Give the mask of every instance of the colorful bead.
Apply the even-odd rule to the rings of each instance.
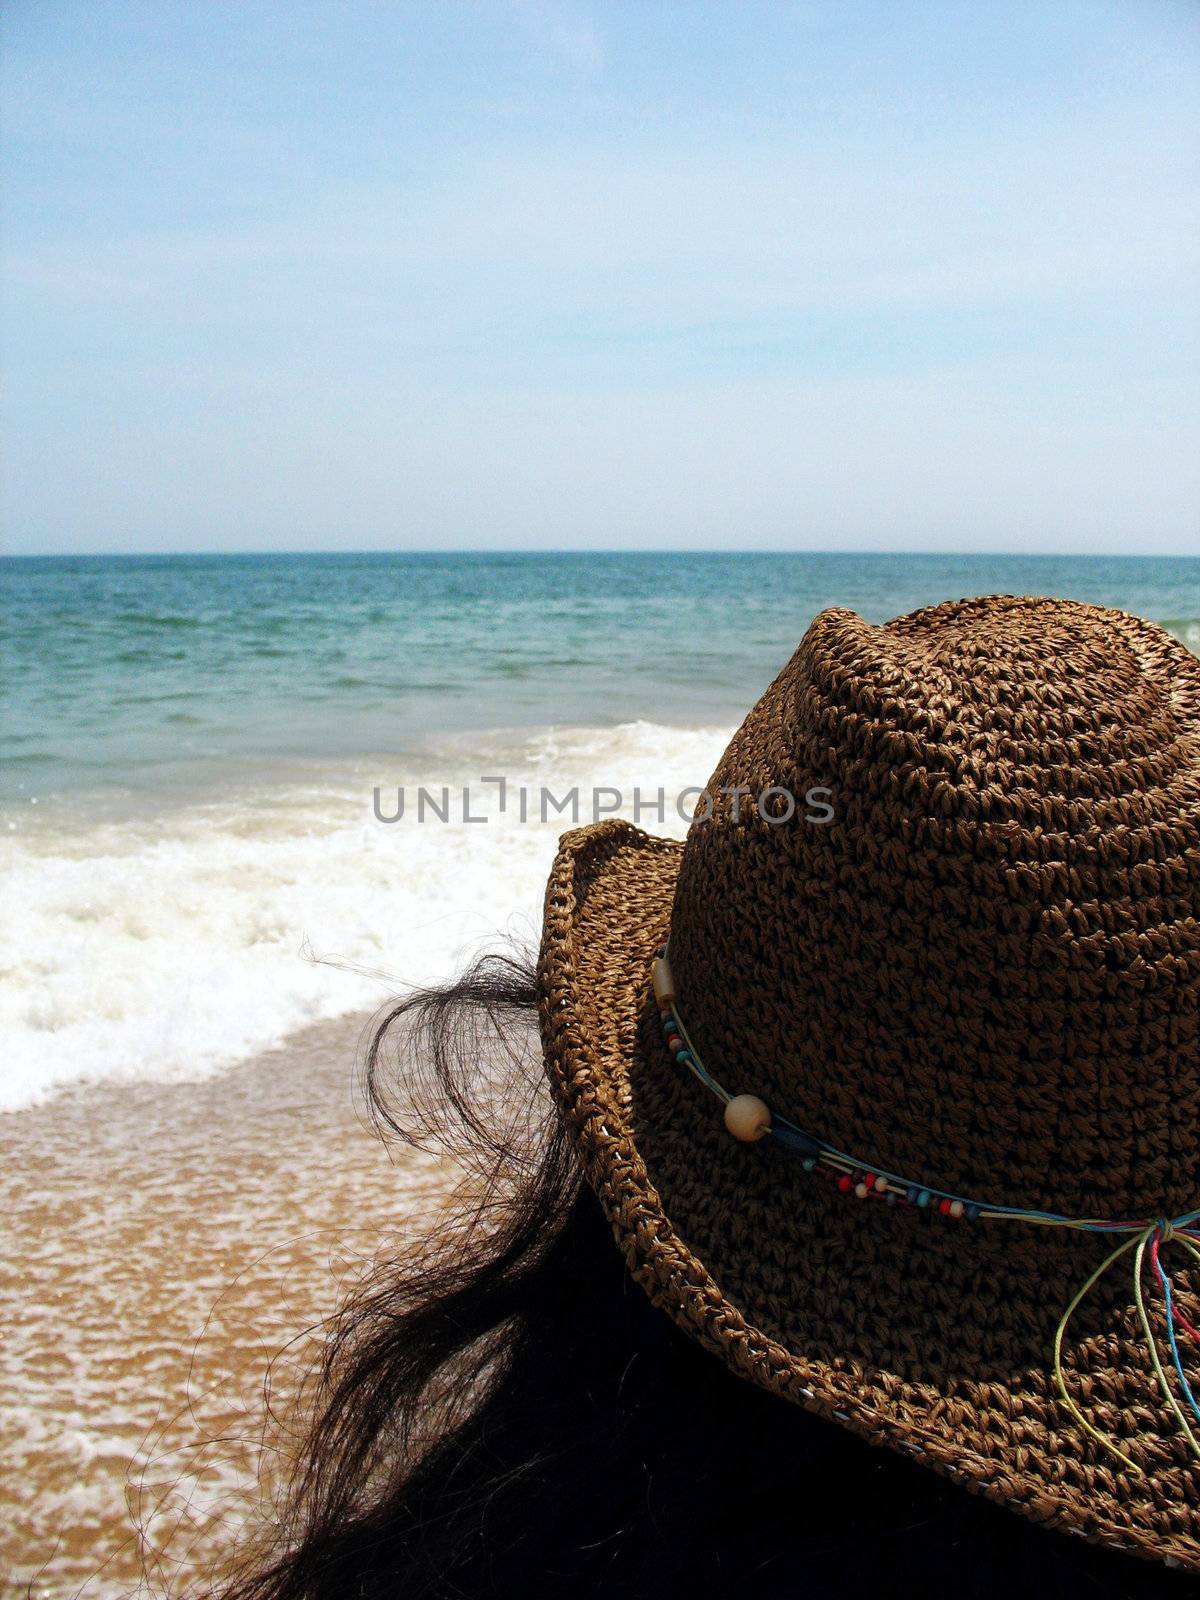
[[[741,1142],[754,1142],[762,1138],[769,1130],[771,1123],[771,1112],[762,1100],[752,1095],[739,1095],[729,1100],[725,1107],[724,1118],[728,1131]]]
[[[870,1191],[865,1182],[859,1182],[855,1187],[854,1192],[857,1198],[862,1199],[866,1199]]]
[[[875,1189],[881,1192],[886,1190],[888,1185],[888,1179],[881,1175],[877,1175],[875,1179]]]
[[[929,1206],[932,1197],[930,1191],[926,1189],[921,1189],[917,1194],[915,1203],[920,1207],[925,1208]]]
[[[843,1175],[839,1178],[837,1186],[842,1193],[848,1193],[851,1189],[853,1185],[853,1181],[850,1175]]]
[[[667,1034],[667,1042],[668,1046],[673,1052],[683,1048],[683,1041],[681,1037],[678,1033],[672,1032]]]
[[[815,1168],[817,1164],[815,1158],[811,1157],[806,1157],[803,1161],[803,1167],[806,1172],[812,1172]]]
[[[961,1218],[964,1213],[964,1203],[960,1200],[956,1199],[950,1203],[949,1210],[949,1214],[955,1218]]]

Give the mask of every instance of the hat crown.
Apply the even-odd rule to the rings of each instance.
[[[1179,1213],[1200,1200],[1200,661],[1161,629],[1122,613],[1065,601],[1001,596],[935,606],[877,627],[844,610],[824,611],[728,745],[688,836],[671,918],[671,961],[683,1016],[707,1063],[732,1093],[755,1093],[803,1128],[870,1165],[987,1202],[1104,1217]],[[804,800],[817,787],[834,817]]]

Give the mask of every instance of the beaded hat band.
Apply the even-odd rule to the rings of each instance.
[[[1067,1303],[1054,1335],[1053,1366],[1056,1389],[1077,1423],[1130,1471],[1140,1475],[1144,1470],[1088,1419],[1068,1390],[1062,1363],[1062,1349],[1073,1315],[1096,1283],[1122,1258],[1134,1252],[1133,1289],[1141,1326],[1158,1385],[1194,1456],[1200,1459],[1200,1441],[1194,1425],[1200,1423],[1200,1407],[1181,1358],[1179,1336],[1200,1346],[1200,1331],[1176,1304],[1171,1280],[1160,1254],[1172,1241],[1200,1263],[1200,1207],[1177,1217],[1114,1220],[1082,1219],[964,1198],[924,1183],[913,1183],[874,1164],[863,1162],[805,1132],[752,1093],[731,1094],[708,1070],[684,1022],[670,966],[669,942],[661,947],[653,963],[652,985],[666,1046],[680,1066],[687,1068],[723,1105],[725,1127],[734,1138],[747,1144],[766,1139],[801,1159],[804,1171],[832,1177],[839,1192],[856,1198],[926,1210],[951,1219],[973,1222],[994,1220],[1116,1236],[1123,1240],[1105,1257]],[[1146,1259],[1162,1294],[1168,1359],[1179,1391],[1177,1396],[1162,1359],[1148,1313],[1143,1286]]]

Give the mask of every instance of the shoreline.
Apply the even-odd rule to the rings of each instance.
[[[353,1093],[358,1049],[370,1012],[309,1026],[223,1073],[190,1083],[104,1083],[66,1088],[46,1102],[0,1115],[0,1197],[10,1241],[0,1289],[0,1596],[103,1600],[129,1593],[147,1573],[154,1593],[199,1574],[220,1556],[253,1503],[264,1418],[263,1383],[272,1359],[288,1348],[271,1372],[274,1403],[283,1406],[316,1356],[319,1327],[376,1255],[405,1245],[430,1204],[444,1200],[455,1177],[448,1163],[405,1149],[388,1151],[365,1123]]]

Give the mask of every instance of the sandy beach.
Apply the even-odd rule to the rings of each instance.
[[[432,1157],[386,1151],[364,1122],[353,1092],[356,1053],[367,1018],[359,1015],[298,1032],[281,1046],[203,1083],[101,1085],[74,1089],[44,1104],[0,1117],[0,1195],[6,1239],[0,1289],[0,1595],[99,1599],[136,1592],[180,1594],[202,1582],[255,1501],[268,1367],[276,1405],[282,1407],[313,1358],[321,1321],[377,1253],[402,1244],[425,1210],[449,1187],[450,1173]]]

